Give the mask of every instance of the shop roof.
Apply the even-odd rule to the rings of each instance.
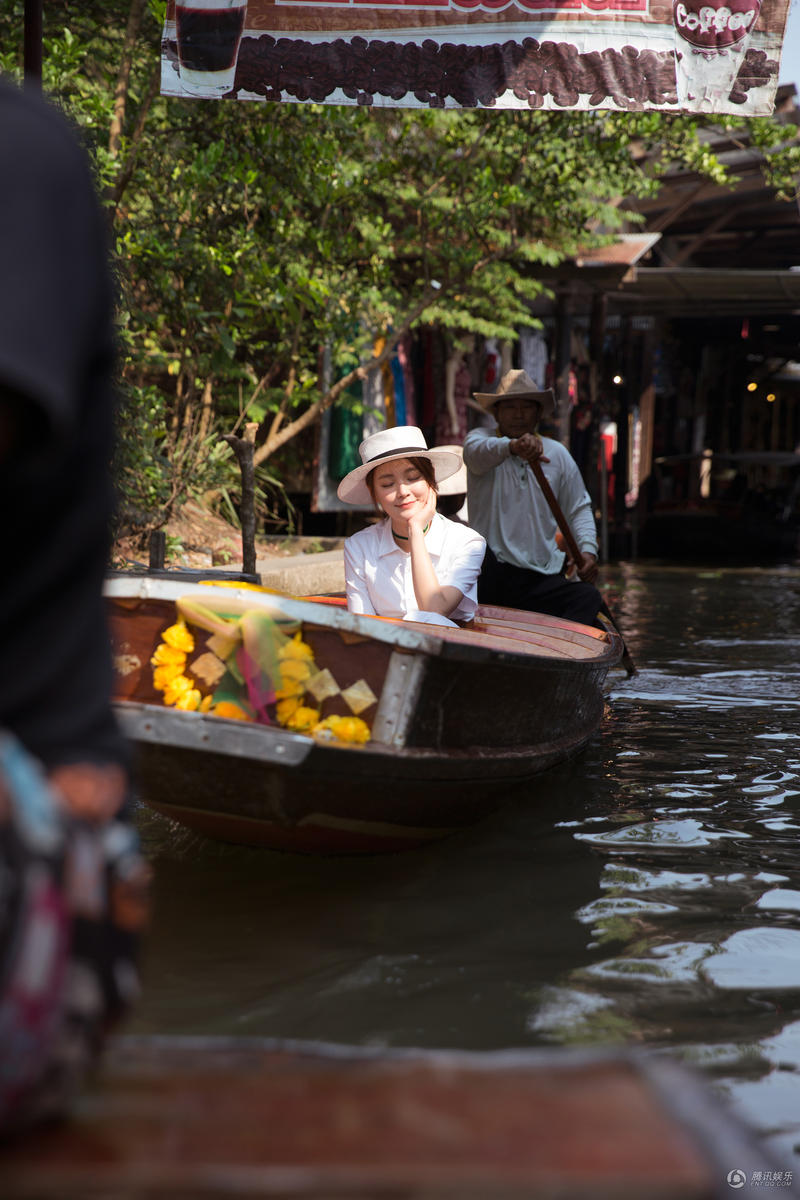
[[[653,315],[679,316],[700,315],[749,315],[800,311],[800,270],[703,269],[695,268],[635,267],[615,291],[609,292],[609,307],[626,312],[646,312]]]

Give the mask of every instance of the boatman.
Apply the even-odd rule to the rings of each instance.
[[[63,1113],[95,1057],[107,1030],[136,995],[136,946],[147,903],[147,874],[127,807],[129,791],[128,752],[111,707],[111,655],[101,592],[110,539],[114,345],[112,294],[103,215],[96,198],[88,159],[68,123],[44,100],[0,79],[0,524],[4,562],[0,590],[0,1135]]]
[[[576,463],[562,443],[536,433],[540,419],[554,411],[553,390],[539,390],[523,370],[512,370],[503,376],[495,394],[475,393],[475,400],[496,419],[496,429],[481,427],[467,433],[462,453],[466,468],[469,523],[486,538],[487,548],[478,588],[479,602],[541,612],[607,630],[614,623],[595,584],[598,574],[598,544],[592,503]],[[540,463],[555,498],[570,527],[583,558],[574,568],[578,578],[567,577],[573,566],[561,546],[557,522],[532,469],[532,463]]]

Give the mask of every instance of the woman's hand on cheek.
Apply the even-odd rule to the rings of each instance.
[[[409,531],[418,527],[423,533],[432,520],[436,510],[437,495],[433,488],[429,488],[427,498],[415,514],[409,518]]]

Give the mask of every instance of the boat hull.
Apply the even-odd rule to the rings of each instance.
[[[208,739],[206,730],[180,744],[155,732],[164,715],[155,707],[119,702],[116,707],[122,727],[136,748],[137,789],[150,808],[198,833],[225,841],[307,853],[375,853],[414,848],[475,823],[513,797],[530,791],[537,776],[580,751],[596,730],[597,721],[585,727],[584,733],[520,748],[439,751],[424,747],[400,749],[312,745],[301,761],[279,760],[267,752],[267,742],[281,744],[282,732],[263,729],[262,745],[245,755],[230,752],[219,729]],[[196,723],[181,713],[184,724],[210,725],[219,719],[198,717]]]
[[[447,1200],[713,1200],[729,1193],[726,1177],[791,1180],[792,1171],[726,1107],[704,1078],[664,1056],[635,1051],[513,1049],[484,1052],[409,1049],[377,1050],[356,1046],[243,1038],[127,1037],[111,1039],[102,1067],[70,1120],[38,1129],[35,1136],[0,1145],[4,1200],[94,1200],[106,1198],[221,1200],[244,1198]]]
[[[303,637],[313,649],[316,663],[329,669],[344,688],[366,680],[377,698],[369,714],[373,737],[365,746],[321,741],[274,725],[253,724],[165,708],[153,687],[149,659],[170,616],[169,602],[155,585],[144,594],[110,599],[118,684],[115,705],[120,722],[136,750],[137,791],[149,807],[199,833],[227,841],[306,853],[375,853],[414,848],[475,823],[511,797],[535,790],[537,776],[580,751],[596,731],[604,715],[604,678],[620,656],[619,639],[555,619],[497,609],[480,612],[475,630],[436,630],[355,617],[338,606],[302,601],[289,610],[302,618]]]

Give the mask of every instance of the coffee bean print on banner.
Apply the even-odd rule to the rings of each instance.
[[[627,110],[677,103],[673,51],[638,50],[633,46],[582,53],[570,42],[526,40],[474,46],[426,41],[401,45],[377,39],[371,41],[359,36],[322,43],[265,34],[243,40],[237,68],[236,89],[274,101],[284,98],[322,103],[339,88],[348,101],[371,106],[378,96],[397,104],[407,96],[428,107],[440,108],[449,103],[464,107],[496,107],[498,99],[510,90],[516,100],[536,110],[549,98],[553,108],[576,108],[584,96],[592,108],[611,102]],[[748,50],[730,96],[733,103],[746,103],[748,90],[766,85],[777,72],[777,63],[761,51]]]

